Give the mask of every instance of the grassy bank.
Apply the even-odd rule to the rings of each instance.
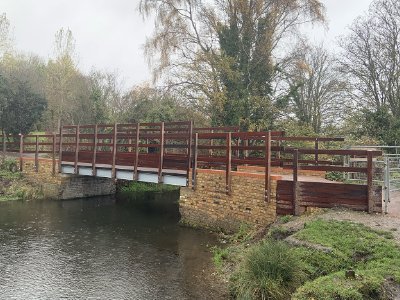
[[[132,182],[128,182],[119,188],[119,191],[125,193],[133,193],[154,192],[162,192],[175,191],[179,190],[179,187],[170,185],[163,184],[149,183],[138,182],[130,181]]]
[[[43,198],[41,187],[34,184],[24,177],[22,173],[18,171],[17,163],[14,159],[2,158],[0,160],[0,201],[25,200],[33,200]]]
[[[235,241],[230,237],[229,246],[224,249],[214,249],[214,260],[221,273],[227,277],[232,297],[239,299],[370,299],[394,299],[398,292],[400,280],[400,249],[393,239],[391,232],[374,230],[363,225],[346,221],[324,220],[317,219],[307,223],[299,230],[294,232],[288,231],[285,226],[275,225],[266,233],[262,232],[242,234],[242,238]]]

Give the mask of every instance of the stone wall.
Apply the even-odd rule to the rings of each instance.
[[[264,199],[265,179],[264,174],[259,174],[240,172],[232,172],[231,194],[229,196],[225,190],[225,172],[218,170],[199,170],[197,172],[197,187],[195,191],[190,188],[182,188],[180,199],[180,211],[183,223],[187,223],[191,225],[203,227],[209,227],[213,229],[220,229],[224,231],[235,231],[244,223],[259,226],[265,226],[275,221],[276,217],[276,186],[279,176],[271,176],[271,199],[267,203]]]
[[[298,175],[303,176],[310,176],[314,177],[325,178],[326,174],[326,172],[325,171],[305,170],[298,170]],[[238,171],[248,172],[255,173],[262,173],[266,172],[264,167],[256,166],[239,166],[237,167]],[[271,168],[271,172],[272,174],[283,175],[293,175],[293,170],[289,169],[285,169],[280,167],[273,167]]]
[[[23,165],[23,172],[28,179],[35,184],[40,185],[45,199],[55,199],[64,200],[82,198],[115,194],[116,188],[114,180],[110,179],[85,176],[81,176],[60,174],[57,172],[53,176],[52,169],[52,159],[39,159],[39,169],[37,173],[35,169],[34,159],[24,158]]]

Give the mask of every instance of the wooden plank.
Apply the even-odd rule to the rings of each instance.
[[[298,196],[298,154],[299,154],[297,150],[296,149],[293,153],[293,198],[294,214],[295,216],[299,216],[300,214],[300,208]]]
[[[226,136],[226,192],[229,196],[231,193],[231,172],[232,166],[231,162],[232,158],[232,150],[231,145],[232,139],[232,135],[231,133],[227,133]]]
[[[22,134],[20,134],[20,143],[19,156],[20,170],[22,173],[23,169],[23,162],[24,146],[24,135]]]
[[[298,153],[305,154],[314,154],[317,152],[318,154],[329,155],[350,155],[361,156],[365,156],[370,152],[371,152],[373,156],[380,156],[382,155],[382,151],[362,150],[354,150],[338,149],[334,150],[322,149],[318,149],[318,152],[314,149],[310,149],[302,148],[299,149],[289,148],[286,147],[283,152],[288,153],[293,153],[296,149]]]
[[[63,156],[62,158],[63,150],[62,152],[63,140],[63,126],[60,126],[59,139],[59,161],[58,172],[61,173],[62,169],[62,164]]]
[[[116,168],[115,168],[117,149],[117,138],[118,132],[117,128],[118,124],[116,123],[114,124],[113,133],[113,138],[112,155],[112,178],[115,179],[116,177]]]
[[[97,156],[98,138],[97,136],[98,132],[98,128],[97,123],[94,128],[93,145],[93,149],[92,166],[92,175],[95,176],[97,175],[96,162]]]
[[[54,133],[52,137],[53,137],[52,140],[53,144],[52,142],[52,175],[55,176],[56,174],[56,143],[57,135]]]
[[[164,154],[164,122],[161,123],[160,141],[160,154],[158,170],[158,182],[161,183],[163,182],[162,175]]]
[[[191,121],[189,127],[189,139],[187,145],[188,143],[187,156],[187,188],[189,185],[189,178],[192,160],[192,150],[193,132],[193,121]],[[197,139],[198,141],[198,136]],[[196,163],[197,164],[197,160]],[[197,165],[195,166],[197,167]]]
[[[367,158],[367,176],[368,196],[368,213],[373,213],[374,209],[373,189],[373,151],[368,151]]]
[[[37,134],[35,137],[36,144],[35,142],[35,172],[38,173],[39,169],[39,140]]]
[[[79,142],[80,128],[78,124],[75,129],[75,158],[74,163],[75,161],[74,168],[74,173],[77,174],[78,172],[78,167],[79,149]]]
[[[197,186],[197,176],[198,158],[198,133],[195,133],[194,150],[193,157],[194,155],[194,160],[192,170],[192,189],[195,190],[196,190]]]
[[[271,133],[269,130],[268,134],[265,139],[265,182],[264,199],[267,203],[268,202],[270,201],[271,191],[271,185],[270,181],[271,171]]]
[[[3,156],[6,156],[7,150],[6,135],[4,131],[2,133],[2,148]]]
[[[275,138],[274,139],[274,140],[279,141],[307,141],[311,142],[315,141],[316,137],[295,137],[283,136],[279,136]],[[340,141],[344,141],[344,138],[342,137],[318,137],[319,141],[325,142]]]
[[[135,148],[135,152],[134,169],[134,178],[137,182],[139,174],[138,171],[139,153],[140,135],[140,123],[137,123],[136,132]]]

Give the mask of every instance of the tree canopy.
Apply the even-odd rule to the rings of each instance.
[[[155,32],[146,44],[146,51],[154,66],[155,79],[166,73],[165,81],[168,85],[180,90],[186,99],[190,100],[211,118],[212,125],[241,125],[243,129],[258,129],[271,127],[272,119],[272,92],[271,83],[274,77],[275,67],[273,52],[284,37],[295,31],[300,23],[324,20],[324,7],[319,0],[256,0],[252,1],[230,0],[223,1],[217,0],[208,2],[187,0],[141,0],[140,8],[144,15],[155,14]]]

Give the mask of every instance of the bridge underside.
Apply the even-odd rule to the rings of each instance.
[[[78,163],[75,171],[75,163],[63,161],[61,164],[61,173],[66,174],[73,174],[85,176],[93,176],[105,178],[113,178],[117,179],[153,183],[160,183],[178,186],[187,186],[187,171],[181,170],[163,169],[161,174],[159,177],[159,168],[138,167],[137,174],[136,174],[134,167],[118,165],[115,166],[115,176],[113,176],[113,166],[108,164],[96,164],[94,168],[91,163]]]

